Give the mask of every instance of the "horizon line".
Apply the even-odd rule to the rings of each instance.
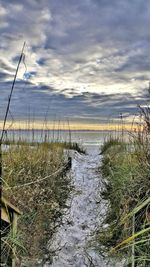
[[[124,122],[120,123],[86,123],[76,122],[64,123],[66,124],[59,122],[47,122],[45,123],[41,121],[28,122],[24,121],[17,121],[13,122],[7,121],[6,124],[5,128],[6,132],[8,130],[56,130],[54,131],[61,130],[71,130],[78,131],[82,130],[87,131],[102,131],[107,130],[105,131],[114,130],[121,130],[123,129],[128,130],[132,130],[137,128],[137,125],[132,123],[127,122],[129,123]],[[3,128],[3,121],[0,121],[0,130],[4,129]]]

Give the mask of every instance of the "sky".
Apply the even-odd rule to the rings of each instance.
[[[144,105],[149,101],[148,86],[150,78],[150,0],[54,0],[28,0],[24,1],[14,0],[0,0],[0,120],[3,121],[9,94],[20,54],[24,41],[26,42],[23,58],[19,70],[13,94],[9,112],[8,121],[24,121],[30,119],[39,122],[46,120],[50,123],[55,120],[60,121],[68,121],[73,124],[80,125],[95,125],[115,122],[119,119],[121,114],[126,121],[131,121],[134,116],[138,111],[137,105],[141,104]]]

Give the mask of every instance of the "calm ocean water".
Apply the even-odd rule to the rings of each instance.
[[[46,130],[11,130],[6,133],[4,137],[6,141],[6,139],[17,140],[36,141],[40,142],[45,141],[54,141],[67,142],[71,141],[72,142],[76,142],[83,145],[101,145],[110,135],[115,134],[111,131],[66,131],[62,130],[58,131]]]

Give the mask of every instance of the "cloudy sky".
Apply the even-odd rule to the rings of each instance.
[[[141,103],[143,104],[149,100],[147,91],[150,75],[150,0],[56,0],[0,0],[0,120],[3,120],[9,93],[17,64],[19,55],[25,40],[26,44],[23,59],[21,63],[15,88],[10,108],[9,120],[24,120],[30,117],[38,121],[42,121],[46,116],[49,121],[58,120],[85,123],[104,123],[109,120],[115,121],[119,116],[122,113],[126,120],[131,119],[137,111],[137,105]]]

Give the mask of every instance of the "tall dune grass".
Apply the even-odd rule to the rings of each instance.
[[[71,179],[69,175],[67,175],[67,163],[66,158],[64,155],[64,147],[57,144],[51,146],[46,143],[44,143],[33,145],[27,143],[9,144],[8,149],[3,154],[3,194],[8,200],[19,208],[22,213],[19,220],[17,237],[18,243],[16,255],[18,266],[24,263],[25,266],[35,266],[38,260],[47,261],[51,261],[51,258],[47,249],[47,242],[52,236],[56,229],[56,221],[61,223],[61,219],[66,202],[72,188],[71,183]],[[7,245],[12,245],[12,239],[7,237]],[[6,241],[6,236],[5,236],[2,241]]]
[[[98,230],[96,238],[98,242],[98,250],[103,255],[108,255],[117,259],[122,260],[122,266],[141,267],[146,267],[150,266],[150,130],[149,126],[150,116],[150,111],[149,107],[145,107],[144,112],[142,111],[143,122],[139,126],[137,131],[129,133],[128,142],[121,134],[121,138],[114,139],[113,137],[105,142],[102,148],[101,152],[103,156],[100,168],[103,176],[103,183],[102,198],[107,201],[108,205],[105,218],[103,220],[100,229]]]

